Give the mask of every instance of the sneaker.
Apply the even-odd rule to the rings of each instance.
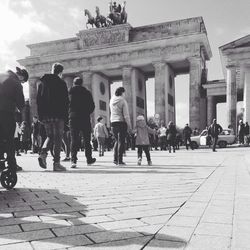
[[[56,162],[54,163],[53,164],[53,171],[66,171],[66,168],[59,163],[61,162]]]
[[[142,158],[138,158],[137,166],[138,164],[140,167],[142,160]]]
[[[118,162],[114,160],[113,163],[116,165],[118,165]]]
[[[148,166],[152,166],[152,161],[148,161]]]
[[[95,163],[96,162],[96,158],[93,158],[87,161],[87,165],[91,165]]]
[[[66,157],[61,161],[66,162],[71,160],[70,157]]]
[[[74,162],[71,163],[71,168],[73,168],[73,169],[77,167],[77,164]]]
[[[127,164],[124,162],[119,162],[118,165],[121,166],[125,166]]]
[[[39,164],[40,167],[44,169],[48,168],[47,167],[46,158],[47,158],[47,154],[43,153],[44,154],[40,154],[38,158]]]

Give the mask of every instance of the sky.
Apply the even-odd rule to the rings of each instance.
[[[89,9],[94,14],[95,6],[99,6],[101,14],[107,15],[109,0],[0,0],[0,30],[1,34],[0,43],[0,71],[2,72],[8,69],[14,69],[17,64],[16,60],[23,58],[29,55],[29,51],[26,45],[39,42],[74,37],[79,30],[85,29],[86,18],[84,15],[84,9]],[[126,0],[126,10],[128,14],[128,22],[134,27],[182,19],[199,16],[203,17],[208,34],[208,37],[213,55],[212,59],[207,63],[208,71],[208,80],[220,79],[224,78],[222,71],[218,47],[237,39],[250,34],[250,0],[146,0]],[[176,95],[177,125],[182,126],[188,121],[188,89],[189,79],[188,75],[176,76]],[[217,120],[224,126],[226,126],[225,117],[225,104],[217,105],[218,115]],[[154,115],[154,98],[148,97],[148,111],[149,115]],[[147,92],[152,94],[154,83],[152,79],[147,84]],[[24,86],[25,95],[28,96],[28,84]]]

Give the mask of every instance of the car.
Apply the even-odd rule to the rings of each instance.
[[[232,135],[232,130],[228,129],[223,129],[223,131],[219,134],[217,144],[220,148],[224,148],[231,144],[235,143],[236,139],[236,137],[233,133]],[[200,135],[191,137],[191,141],[192,147],[197,149],[198,148],[201,146],[208,146],[212,144],[211,138],[208,134],[208,129],[207,131],[206,129],[202,131]]]

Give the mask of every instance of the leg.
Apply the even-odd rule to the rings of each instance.
[[[62,146],[62,142],[64,129],[64,120],[60,119],[59,119],[54,122],[53,121],[53,126],[54,144],[54,163],[59,163],[60,161],[60,154]]]
[[[149,146],[145,145],[144,147],[143,145],[143,149],[144,151],[148,162],[151,162],[151,159],[149,150]]]
[[[112,132],[114,136],[115,140],[114,149],[113,148],[114,152],[114,162],[118,163],[118,138],[119,130],[116,124],[112,127]]]
[[[120,131],[118,137],[119,138],[118,143],[118,159],[119,163],[123,163],[123,155],[125,148],[125,140],[127,132],[127,127],[126,123],[122,123],[120,127]]]
[[[79,140],[79,130],[75,124],[71,122],[70,123],[70,127],[71,143],[71,161],[74,163],[78,162],[77,161],[78,142]]]
[[[138,147],[137,156],[138,154],[138,159],[141,158],[142,158],[142,146],[140,145],[136,146]]]
[[[216,137],[214,137],[213,140],[213,151],[215,151],[218,138]]]
[[[91,162],[92,158],[92,148],[90,143],[91,139],[91,133],[90,129],[83,128],[82,131],[84,139],[85,152],[85,156],[87,160],[88,165]]]
[[[191,149],[193,150],[193,146],[191,142],[191,138],[189,136],[187,139],[189,143]]]

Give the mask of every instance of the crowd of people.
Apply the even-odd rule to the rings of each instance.
[[[7,161],[9,166],[18,171],[23,169],[17,165],[15,157],[30,150],[34,154],[38,154],[38,162],[41,168],[47,169],[47,157],[49,150],[53,157],[53,171],[65,171],[66,169],[61,163],[61,152],[63,147],[65,154],[63,161],[71,161],[71,168],[76,168],[78,159],[77,155],[79,150],[84,150],[87,164],[90,165],[96,162],[96,158],[92,157],[92,150],[98,150],[99,157],[104,156],[105,151],[113,150],[113,163],[116,165],[126,165],[123,159],[127,149],[137,150],[137,164],[141,165],[143,152],[145,153],[148,165],[152,165],[150,153],[151,149],[164,151],[167,150],[174,153],[183,143],[188,151],[188,148],[194,149],[191,139],[192,134],[193,136],[200,134],[196,127],[193,131],[187,123],[182,131],[176,128],[175,124],[171,120],[166,127],[162,120],[159,125],[152,119],[146,121],[144,115],[139,115],[136,119],[136,127],[132,129],[126,96],[125,89],[122,87],[117,88],[114,95],[110,101],[110,129],[107,125],[103,117],[99,116],[92,132],[91,115],[95,108],[95,104],[91,92],[84,86],[82,78],[76,77],[73,81],[73,86],[68,90],[65,82],[62,78],[63,70],[63,65],[59,63],[55,63],[52,67],[52,72],[41,77],[39,82],[37,96],[37,112],[38,116],[34,116],[30,127],[26,120],[20,123],[15,121],[15,112],[22,109],[24,105],[24,97],[21,83],[26,82],[29,76],[27,71],[17,67],[15,72],[9,71],[5,74],[0,76],[0,159],[4,158],[4,153],[7,153]],[[207,128],[209,141],[213,145],[212,150],[216,151],[216,146],[219,134],[222,132],[222,128],[214,119],[212,124]],[[249,143],[249,125],[240,121],[238,131],[240,144]]]

